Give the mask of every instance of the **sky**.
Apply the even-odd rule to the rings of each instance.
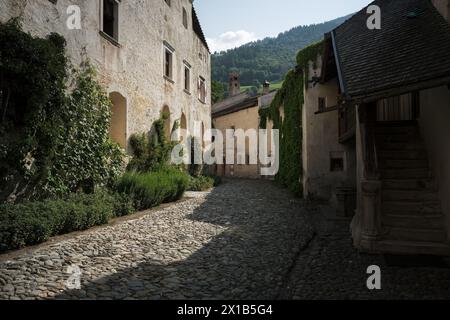
[[[224,50],[240,46],[246,43],[267,37],[273,37],[296,26],[325,22],[357,11],[368,5],[372,0],[250,0],[195,0],[194,5],[199,16],[202,27],[212,52]]]

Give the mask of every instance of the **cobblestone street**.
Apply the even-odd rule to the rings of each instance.
[[[54,239],[46,244],[0,256],[0,299],[247,299],[416,299],[429,298],[450,299],[450,270],[445,260],[435,259],[406,261],[416,266],[403,267],[398,264],[405,261],[390,257],[359,254],[352,246],[348,219],[338,219],[328,206],[316,203],[307,203],[289,197],[286,192],[267,181],[231,180],[208,193],[188,193],[185,200],[130,217],[125,220],[81,233]],[[369,291],[366,286],[367,268],[371,265],[380,265],[382,272],[382,291]],[[68,284],[76,285],[76,267],[80,272],[80,289],[72,289]],[[72,274],[66,271],[72,266]]]
[[[225,183],[210,193],[201,193],[192,198],[149,213],[138,219],[86,232],[79,236],[49,245],[44,245],[32,252],[0,258],[0,299],[44,298],[71,299],[75,298],[114,299],[232,299],[273,299],[278,297],[286,275],[300,249],[311,239],[313,233],[299,201],[290,199],[285,191],[266,181],[236,181]],[[67,290],[66,283],[70,276],[66,271],[69,266],[79,267],[81,272],[81,290]]]

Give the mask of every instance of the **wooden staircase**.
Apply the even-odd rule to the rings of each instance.
[[[450,247],[445,225],[445,219],[441,207],[437,185],[430,168],[424,142],[422,140],[417,122],[396,122],[378,123],[375,133],[378,167],[382,183],[381,206],[381,222],[382,238],[377,244],[377,249],[382,252],[394,253],[450,255]]]

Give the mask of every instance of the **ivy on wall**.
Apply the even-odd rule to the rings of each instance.
[[[322,53],[323,49],[323,42],[318,42],[300,51],[297,56],[297,66],[295,70],[290,70],[287,74],[282,87],[277,93],[273,101],[269,107],[265,109],[260,109],[260,127],[265,129],[269,120],[273,121],[273,129],[280,129],[280,168],[275,180],[286,187],[296,195],[301,196],[303,192],[302,188],[301,179],[303,172],[301,157],[302,153],[302,109],[304,102],[304,89],[307,84],[304,80],[308,78],[308,65],[309,61],[315,61],[318,54]],[[282,120],[281,110],[285,113]]]
[[[166,137],[166,131],[165,124],[170,115],[162,112],[160,118],[154,121],[151,129],[148,133],[134,134],[131,136],[129,141],[133,156],[127,167],[127,171],[142,172],[152,172],[157,171],[169,165],[170,162],[171,152],[177,142],[171,141],[170,137]],[[179,122],[176,121],[172,129],[172,133],[179,128]]]
[[[104,185],[112,182],[119,173],[123,164],[123,155],[121,149],[109,140],[110,110],[110,100],[95,79],[95,72],[87,61],[80,70],[71,72],[65,52],[66,39],[56,34],[51,34],[45,38],[34,37],[22,31],[19,20],[15,19],[0,25],[0,124],[0,201],[5,200],[12,202],[60,196],[80,190],[91,193],[96,185]],[[68,90],[67,84],[70,79],[74,82]]]

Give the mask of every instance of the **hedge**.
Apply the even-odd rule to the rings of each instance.
[[[134,200],[134,204],[137,209],[142,210],[148,209],[157,206],[161,204],[178,200],[182,197],[189,184],[189,176],[184,172],[176,168],[166,168],[156,172],[144,173],[131,172],[126,174],[119,180],[117,188],[119,192],[129,195]]]
[[[41,243],[47,241],[50,237],[75,231],[85,230],[95,226],[108,223],[111,218],[131,213],[133,209],[130,202],[125,195],[112,195],[105,192],[101,192],[94,194],[75,194],[63,200],[51,200],[31,202],[13,205],[14,204],[6,204],[0,205],[0,252],[17,249],[27,246]]]
[[[108,223],[111,218],[131,214],[136,208],[143,210],[168,202],[176,201],[182,197],[189,183],[189,175],[175,168],[168,168],[152,173],[127,173],[120,179],[117,187],[119,192],[115,194],[104,192],[99,192],[92,194],[74,194],[64,199],[29,202],[18,204],[0,204],[0,252],[17,249],[27,246],[38,244],[47,241],[50,237],[76,231],[85,230],[95,226]]]

